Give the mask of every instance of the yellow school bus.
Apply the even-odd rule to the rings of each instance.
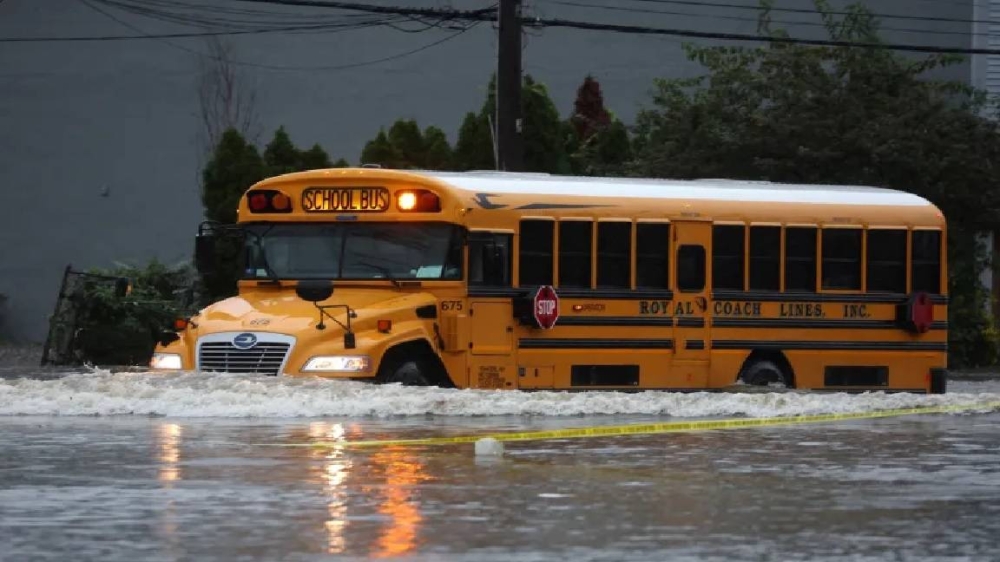
[[[466,388],[513,389],[687,390],[723,388],[741,384],[819,390],[945,392],[947,367],[946,222],[941,212],[926,200],[905,192],[869,187],[782,184],[714,179],[688,181],[590,178],[492,172],[424,172],[358,168],[307,171],[270,178],[253,185],[240,200],[236,226],[203,225],[195,247],[200,269],[210,267],[218,235],[236,233],[244,249],[238,295],[204,308],[157,344],[151,368],[322,377]]]

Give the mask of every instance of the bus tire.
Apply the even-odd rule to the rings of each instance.
[[[757,360],[747,367],[742,374],[741,378],[745,384],[753,386],[767,386],[773,383],[780,383],[787,388],[791,386],[783,370],[773,362],[766,360]]]
[[[380,384],[399,383],[405,386],[430,386],[430,383],[420,362],[416,361],[407,361],[402,363],[390,366],[382,372],[378,374],[376,379]]]

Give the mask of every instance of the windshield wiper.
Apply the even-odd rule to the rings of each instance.
[[[401,288],[402,284],[394,277],[389,269],[383,266],[369,262],[359,261],[358,264],[359,265],[370,267],[377,270],[383,274],[384,278],[389,280],[396,288]]]

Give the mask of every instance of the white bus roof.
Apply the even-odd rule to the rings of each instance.
[[[923,207],[932,206],[926,199],[913,194],[891,189],[863,186],[792,184],[756,181],[718,179],[676,180],[566,176],[542,174],[482,171],[466,172],[412,171],[460,189],[475,193],[508,194],[540,194],[578,196],[666,199],[709,200],[736,202],[786,203]]]

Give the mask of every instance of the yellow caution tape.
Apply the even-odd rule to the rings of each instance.
[[[317,442],[291,445],[325,448],[354,448],[453,444],[474,442],[488,437],[501,441],[527,441],[629,435],[646,435],[668,433],[802,424],[849,420],[871,419],[911,415],[1000,409],[1000,401],[977,404],[969,404],[904,408],[868,412],[785,416],[761,418],[745,418],[664,422],[660,423],[586,427],[524,432],[500,433],[407,439]]]

